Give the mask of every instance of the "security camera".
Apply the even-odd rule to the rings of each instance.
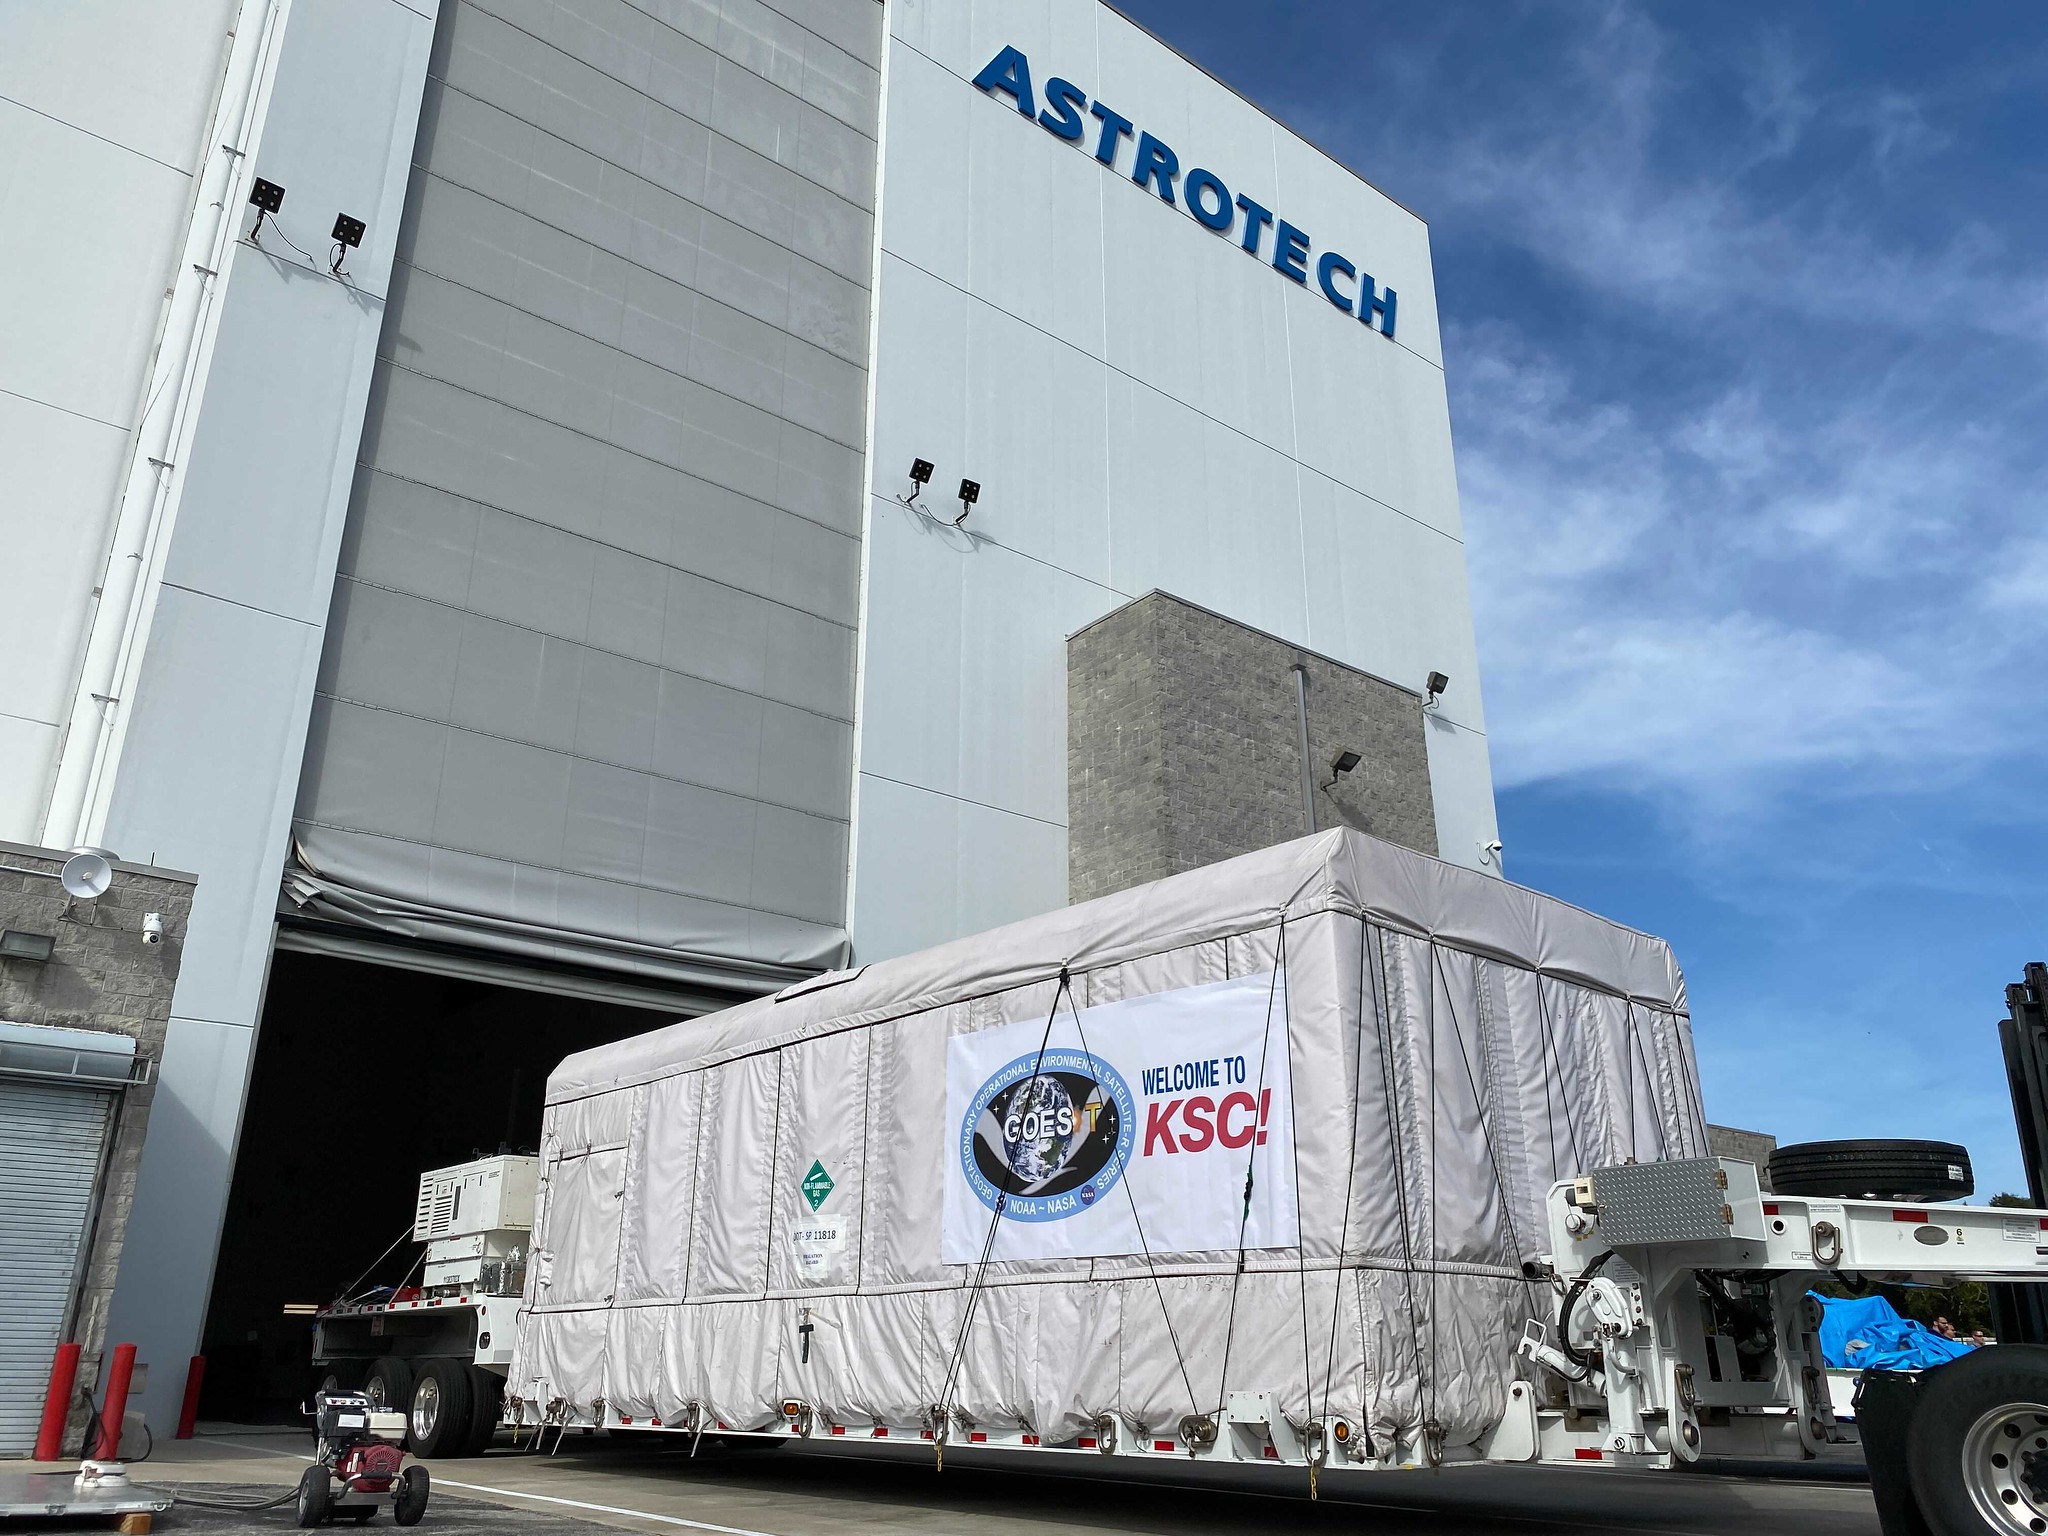
[[[164,925],[161,913],[151,912],[144,915],[141,932],[142,941],[147,945],[154,946],[161,945],[164,941]]]
[[[1484,853],[1496,862],[1503,850],[1503,843],[1497,838],[1485,842],[1482,846]]]

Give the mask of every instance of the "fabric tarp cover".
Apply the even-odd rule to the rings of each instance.
[[[1172,1433],[1182,1414],[1215,1412],[1229,1391],[1273,1391],[1290,1417],[1340,1415],[1413,1457],[1433,1421],[1446,1447],[1473,1444],[1502,1414],[1523,1319],[1552,1312],[1555,1298],[1520,1275],[1544,1242],[1543,1200],[1556,1178],[1619,1162],[1708,1155],[1684,985],[1667,945],[1531,891],[1342,829],[1303,839],[926,951],[805,982],[762,1000],[567,1058],[549,1078],[535,1252],[508,1390],[526,1400],[677,1422],[697,1411],[732,1428],[767,1427],[791,1398],[833,1423],[918,1428],[941,1397],[965,1419],[1068,1442],[1112,1414],[1133,1434]],[[1284,966],[1301,1246],[1249,1252],[1240,1280],[1236,1250],[993,1263],[960,1339],[977,1269],[940,1260],[948,1038],[1049,1014],[1065,969],[1078,1008],[1272,970]],[[793,1263],[787,1234],[815,1214],[802,1186],[814,1160],[837,1171],[815,1215],[842,1224],[846,1240],[823,1265]]]
[[[1824,1308],[1819,1335],[1825,1362],[1832,1369],[1917,1371],[1951,1361],[1971,1352],[1973,1346],[1963,1341],[1946,1339],[1918,1321],[1902,1318],[1883,1295],[1855,1298],[1828,1297],[1809,1292]]]

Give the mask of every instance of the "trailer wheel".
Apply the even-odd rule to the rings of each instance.
[[[425,1362],[415,1384],[408,1417],[409,1439],[414,1455],[429,1459],[465,1454],[471,1430],[470,1366],[463,1361],[436,1359]]]
[[[1909,1432],[1907,1458],[1913,1493],[1935,1536],[2037,1536],[2048,1531],[2048,1345],[1989,1345],[1950,1363],[1923,1372]]]
[[[1806,1197],[1919,1201],[1946,1201],[1967,1198],[1975,1189],[1968,1150],[1957,1144],[1935,1141],[1891,1140],[1839,1140],[1789,1145],[1774,1150],[1768,1165],[1772,1192]]]
[[[467,1456],[481,1456],[489,1449],[495,1437],[502,1411],[504,1379],[489,1371],[471,1364],[468,1368],[472,1399],[470,1435],[460,1454]]]
[[[304,1469],[298,1487],[295,1506],[295,1523],[298,1528],[311,1528],[319,1526],[328,1518],[331,1510],[331,1491],[329,1470],[325,1465],[317,1464]]]
[[[404,1412],[409,1408],[414,1388],[414,1375],[411,1363],[399,1357],[386,1355],[373,1362],[365,1376],[362,1390],[375,1406],[384,1410]]]

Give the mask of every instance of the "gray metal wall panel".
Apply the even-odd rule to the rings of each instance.
[[[323,666],[295,829],[305,870],[349,905],[474,926],[478,943],[613,951],[636,969],[665,949],[772,964],[830,964],[842,947],[881,29],[875,0],[461,0],[443,12]]]

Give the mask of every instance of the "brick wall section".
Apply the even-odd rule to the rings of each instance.
[[[85,1348],[80,1394],[95,1382],[126,1224],[133,1197],[191,904],[195,878],[178,872],[117,863],[110,889],[95,901],[73,901],[56,881],[0,869],[0,926],[54,936],[56,949],[47,964],[0,959],[0,1021],[124,1034],[135,1039],[138,1058],[147,1062],[148,1082],[125,1090],[118,1113],[70,1337]],[[0,865],[58,872],[65,855],[0,842]],[[141,941],[144,916],[152,911],[162,916],[166,941],[153,947]],[[87,1408],[82,1402],[75,1407],[67,1452],[79,1449]],[[158,1371],[185,1369],[180,1362],[151,1362]]]
[[[1068,638],[1070,900],[1081,901],[1308,834],[1301,793],[1298,711],[1293,664],[1307,666],[1311,762],[1315,771],[1317,829],[1348,825],[1431,855],[1437,852],[1420,695],[1156,590],[1127,604]],[[1331,761],[1345,748],[1362,754],[1359,766],[1326,791]]]

